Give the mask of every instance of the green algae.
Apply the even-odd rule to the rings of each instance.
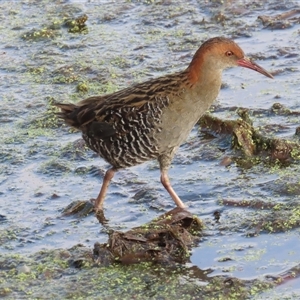
[[[245,281],[218,276],[210,279],[208,283],[199,285],[196,280],[196,270],[178,266],[173,268],[145,263],[125,267],[117,264],[109,267],[95,267],[91,255],[90,250],[80,245],[67,250],[62,249],[42,251],[28,257],[19,256],[13,258],[8,255],[0,261],[1,266],[6,269],[6,272],[0,271],[0,291],[7,299],[31,295],[36,298],[42,297],[46,291],[48,299],[62,298],[67,299],[92,299],[100,295],[103,300],[118,297],[125,299],[146,299],[150,298],[161,299],[168,299],[172,298],[181,299],[243,299],[257,294],[273,286],[273,283],[265,283],[259,280]],[[28,273],[18,272],[18,265],[27,266]],[[78,261],[84,261],[79,267]],[[11,265],[13,260],[15,264]]]

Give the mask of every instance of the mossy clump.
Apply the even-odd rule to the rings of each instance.
[[[78,17],[74,19],[67,19],[64,23],[64,25],[69,29],[67,30],[71,33],[88,33],[88,29],[85,23],[88,19],[88,16],[84,14],[84,15]]]
[[[258,162],[260,161],[286,164],[300,159],[300,145],[298,141],[294,141],[266,136],[264,132],[252,126],[253,122],[250,118],[248,111],[244,109],[237,109],[237,112],[241,118],[236,120],[223,120],[210,114],[206,114],[199,119],[198,123],[201,127],[202,131],[208,131],[220,135],[231,135],[231,145],[233,149],[238,150],[243,154],[243,158],[249,159]],[[297,115],[297,112],[289,111],[289,114]],[[286,114],[286,110],[281,109],[282,114]],[[278,108],[280,104],[276,103],[275,107]],[[273,112],[274,106],[268,111]]]
[[[36,41],[34,42],[40,41],[53,39],[59,35],[59,33],[55,30],[48,28],[43,28],[41,29],[33,29],[30,31],[22,35],[22,39],[26,40],[27,41]]]
[[[76,88],[77,92],[86,93],[88,92],[88,84],[85,82],[80,82],[77,86]]]

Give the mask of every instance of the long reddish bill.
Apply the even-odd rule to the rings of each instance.
[[[257,64],[251,61],[247,58],[243,58],[238,60],[238,65],[242,67],[248,68],[258,72],[268,77],[273,79],[273,76],[268,72]]]

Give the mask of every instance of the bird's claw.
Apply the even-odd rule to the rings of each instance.
[[[103,209],[95,209],[95,215],[98,220],[100,224],[105,225],[107,224],[109,220],[105,218]]]
[[[104,213],[103,207],[95,207],[96,201],[96,199],[90,199],[90,201],[94,206],[95,215],[99,222],[100,223],[103,225],[107,224],[109,220],[105,218]]]

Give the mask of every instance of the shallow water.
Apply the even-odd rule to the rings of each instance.
[[[89,200],[98,194],[103,173],[109,165],[88,150],[74,150],[73,144],[81,135],[48,119],[49,96],[56,101],[75,102],[92,95],[114,91],[133,83],[185,68],[197,48],[207,38],[220,35],[233,37],[246,53],[266,69],[272,72],[280,71],[273,81],[247,69],[236,68],[224,72],[223,79],[226,86],[220,93],[216,103],[222,107],[242,106],[252,109],[269,109],[275,101],[294,111],[300,111],[299,84],[299,70],[300,30],[299,21],[291,22],[291,27],[286,29],[265,28],[257,18],[261,15],[273,16],[299,7],[298,1],[267,1],[255,3],[251,1],[153,1],[112,2],[108,1],[45,1],[1,1],[0,28],[2,39],[0,50],[1,59],[0,78],[1,109],[0,113],[2,142],[0,148],[0,213],[6,217],[1,223],[0,250],[2,254],[15,253],[30,254],[42,249],[68,248],[79,243],[92,247],[95,241],[105,242],[108,236],[93,215],[80,219],[61,216],[61,211],[73,200]],[[223,155],[233,155],[227,143],[213,148],[214,139],[208,139],[195,128],[186,144],[181,146],[170,171],[170,178],[176,191],[192,212],[201,218],[207,226],[205,239],[193,252],[191,263],[202,269],[214,269],[210,276],[224,274],[244,279],[257,278],[266,274],[275,274],[299,264],[299,227],[282,233],[264,233],[252,238],[246,238],[247,229],[241,220],[248,220],[260,213],[253,209],[222,206],[219,201],[223,199],[248,199],[287,203],[300,200],[299,193],[287,192],[284,187],[291,182],[299,183],[299,164],[295,163],[283,168],[259,164],[247,169],[235,164],[225,167],[219,165]],[[172,208],[173,202],[159,184],[159,170],[156,162],[150,162],[119,172],[111,184],[105,204],[106,215],[112,228],[126,230],[147,222],[159,214]],[[88,15],[87,34],[72,34],[64,27],[53,30],[53,37],[27,38],[31,30],[40,30],[67,17],[77,17],[83,14]],[[285,116],[273,114],[269,116],[253,116],[254,126],[280,124],[286,126],[284,131],[271,132],[279,137],[291,139],[299,122],[299,116]],[[300,280],[294,279],[285,291],[284,285],[277,288],[280,294],[293,292],[300,296]],[[134,200],[134,195],[145,188],[151,192],[152,201]],[[216,116],[227,118],[238,118],[233,110],[224,110]],[[87,84],[89,93],[78,93],[75,88],[81,81]],[[213,213],[216,209],[222,212],[220,224],[214,222]],[[218,262],[219,257],[230,256],[231,261]],[[221,13],[226,20],[220,23],[215,17]],[[236,251],[241,246],[244,251]]]

